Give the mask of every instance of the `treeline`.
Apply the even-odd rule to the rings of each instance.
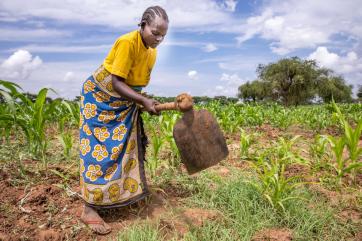
[[[220,104],[224,104],[235,103],[239,101],[239,98],[234,97],[220,96],[211,97],[203,96],[194,96],[192,97],[195,104],[206,104],[212,101],[213,101],[217,100]],[[171,102],[175,101],[175,97],[167,97],[149,96],[151,97],[158,101],[162,103],[167,102]]]
[[[320,100],[324,102],[329,102],[333,99],[337,102],[352,102],[352,85],[347,85],[343,77],[335,74],[332,70],[325,68],[320,68],[314,60],[303,60],[297,57],[290,58],[282,59],[275,63],[271,63],[267,65],[260,64],[257,68],[258,79],[241,85],[238,90],[238,97],[246,101],[260,101],[269,100],[279,102],[287,106],[292,105],[306,104]],[[357,97],[362,98],[362,88],[360,85]]]

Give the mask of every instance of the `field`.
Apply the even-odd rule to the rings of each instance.
[[[218,165],[193,175],[188,175],[181,161],[172,135],[173,125],[182,114],[175,112],[164,112],[159,117],[142,113],[148,139],[146,171],[152,195],[145,200],[125,208],[105,211],[101,214],[112,227],[112,233],[106,236],[97,236],[79,221],[82,203],[78,196],[79,168],[78,149],[79,103],[57,99],[52,101],[46,99],[49,90],[43,89],[33,98],[20,92],[16,86],[7,82],[0,82],[4,87],[0,104],[0,240],[196,240],[362,240],[362,136],[362,104],[331,104],[287,107],[272,103],[258,104],[222,104],[216,101],[196,105],[196,109],[208,109],[216,116],[227,140],[230,155]]]

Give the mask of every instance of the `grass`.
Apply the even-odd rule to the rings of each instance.
[[[152,224],[148,222],[143,222],[145,223],[139,223],[131,226],[122,232],[118,234],[116,240],[121,241],[155,241],[163,240],[164,236],[164,235],[161,234],[159,225],[155,224]]]
[[[231,151],[229,159],[224,161],[217,167],[209,169],[190,177],[178,164],[178,158],[172,147],[171,130],[172,114],[164,128],[169,138],[161,148],[151,129],[147,129],[151,142],[148,148],[147,159],[155,161],[147,169],[152,188],[156,190],[164,189],[168,195],[164,198],[176,202],[166,207],[167,218],[176,219],[178,212],[192,208],[198,208],[215,211],[219,214],[216,219],[206,220],[202,226],[188,226],[188,230],[182,237],[176,228],[165,225],[162,217],[151,219],[136,219],[118,233],[114,230],[112,240],[185,240],[189,241],[210,240],[249,240],[261,230],[271,228],[286,228],[290,230],[294,240],[345,240],[353,237],[362,228],[362,221],[353,221],[340,217],[343,211],[353,208],[361,213],[362,197],[360,184],[347,184],[348,175],[341,176],[343,187],[338,182],[335,172],[331,167],[335,160],[331,161],[332,152],[326,142],[312,142],[312,137],[302,136],[305,143],[313,143],[310,151],[307,144],[304,150],[301,142],[287,141],[287,135],[283,130],[290,125],[289,120],[285,119],[286,114],[270,122],[279,127],[278,142],[274,136],[274,130],[267,136],[248,134],[252,127],[244,125],[259,126],[263,121],[258,121],[261,115],[252,118],[253,107],[245,107],[234,110],[251,116],[242,120],[245,138],[240,142],[240,133],[235,133],[239,122],[232,119],[242,114],[222,115],[218,118],[225,118],[224,125],[230,125],[227,129],[231,132],[227,141],[237,148]],[[73,126],[67,126],[68,137],[63,138],[63,145],[57,137],[62,132],[55,125],[46,127],[47,145],[44,160],[32,160],[34,156],[29,152],[26,136],[19,127],[13,129],[8,139],[2,138],[0,149],[0,170],[9,175],[9,182],[13,188],[33,187],[40,183],[47,184],[51,181],[57,182],[58,187],[62,187],[64,192],[60,195],[65,196],[68,187],[74,187],[78,177],[78,130]],[[303,160],[294,150],[304,151],[307,165],[314,175],[320,174],[318,186],[334,193],[341,199],[335,204],[327,197],[302,183],[292,193],[303,199],[286,200],[283,204],[284,208],[281,212],[263,197],[263,192],[258,191],[251,183],[260,181],[254,171],[245,166],[237,168],[235,164],[244,157],[254,162],[259,150],[266,150],[273,145],[277,145],[273,153],[279,157],[288,156],[292,164]],[[54,202],[48,201],[45,211],[55,217],[64,210]],[[12,212],[19,212],[17,205],[6,204],[0,204],[0,211],[10,217]],[[82,225],[72,227],[71,238],[78,239],[84,230]],[[350,148],[355,155],[351,159],[355,162],[359,161],[359,148]],[[149,120],[147,127],[158,126],[159,119],[154,119],[155,124]],[[218,173],[218,167],[231,170],[226,174]],[[349,146],[357,147],[359,139],[357,133],[353,143]],[[275,116],[270,108],[265,110],[265,116]],[[338,122],[328,117],[326,127]],[[353,195],[354,201],[344,200],[344,195]],[[155,128],[154,132],[161,136],[165,133]],[[299,115],[306,119],[304,115],[296,113],[293,122],[297,120]],[[360,170],[356,169],[356,171],[347,175],[360,174]],[[48,163],[48,169],[43,167],[42,162]],[[70,223],[63,218],[59,222]],[[305,130],[308,135],[313,130]],[[265,133],[268,129],[261,128]],[[265,169],[260,172],[265,175]],[[320,112],[316,109],[316,115]],[[299,133],[293,133],[292,137]]]
[[[206,240],[251,240],[254,234],[260,230],[268,228],[288,228],[293,233],[293,240],[343,240],[354,235],[358,231],[358,227],[352,223],[344,222],[336,217],[337,209],[329,206],[328,201],[316,193],[306,188],[300,188],[299,193],[307,200],[292,200],[286,203],[284,213],[279,212],[263,199],[259,192],[248,182],[251,178],[250,173],[241,172],[237,170],[232,170],[230,177],[221,179],[216,175],[210,171],[205,171],[196,178],[191,178],[179,173],[174,173],[173,177],[180,186],[188,188],[192,193],[185,201],[184,208],[188,208],[197,207],[208,210],[218,210],[221,216],[215,221],[207,221],[203,226],[190,228],[189,232],[185,234],[182,240],[193,241]],[[147,224],[136,225],[120,233],[117,240],[162,240],[162,228],[157,224],[148,222]],[[167,181],[169,174],[165,173],[160,179]],[[207,188],[211,183],[217,184],[216,189]]]

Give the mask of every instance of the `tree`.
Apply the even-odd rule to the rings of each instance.
[[[346,84],[344,79],[340,76],[330,76],[326,75],[328,76],[322,77],[318,83],[318,95],[322,98],[324,102],[331,102],[333,97],[335,102],[350,102],[352,99],[352,85],[348,85]]]
[[[357,96],[359,99],[362,99],[362,85],[360,85],[358,89]]]
[[[266,98],[267,96],[267,89],[268,91],[267,83],[257,80],[254,81],[250,83],[249,81],[239,87],[238,90],[239,90],[238,97],[247,101],[253,100],[252,101],[262,100]]]
[[[277,62],[266,65],[259,65],[257,69],[258,77],[264,82],[268,83],[268,91],[271,98],[281,102],[286,105],[296,105],[304,103],[312,99],[315,95],[316,84],[319,76],[318,68],[314,60],[302,60],[297,57],[286,59],[282,59]]]
[[[285,105],[296,105],[310,102],[317,94],[322,98],[324,102],[330,102],[333,97],[336,102],[348,102],[352,100],[352,86],[346,84],[345,80],[340,76],[335,75],[332,70],[318,67],[314,60],[302,60],[296,56],[291,58],[282,59],[275,63],[271,63],[267,65],[258,65],[257,72],[259,79],[252,82],[247,82],[239,87],[239,98],[246,100],[262,100],[266,98],[281,102]],[[362,90],[360,86],[360,92],[362,97]]]

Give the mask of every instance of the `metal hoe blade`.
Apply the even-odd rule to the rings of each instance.
[[[225,139],[217,122],[213,115],[206,110],[190,110],[185,112],[182,118],[177,121],[174,127],[173,134],[176,144],[180,152],[182,161],[184,163],[189,174],[195,173],[214,165],[218,163],[228,155],[228,151]]]

